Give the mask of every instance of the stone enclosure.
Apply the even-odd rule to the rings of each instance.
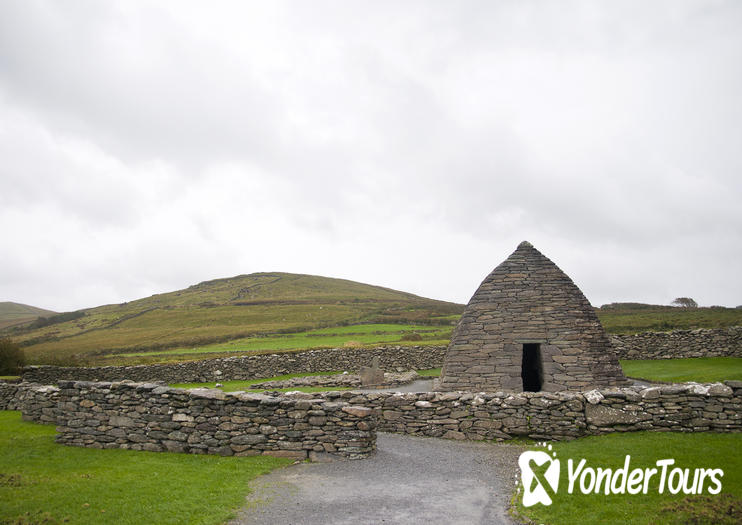
[[[376,431],[453,439],[504,440],[523,435],[537,439],[569,439],[589,435],[643,430],[693,432],[701,431],[742,432],[742,381],[728,381],[724,384],[685,384],[591,390],[583,393],[567,392],[507,393],[441,392],[413,393],[344,391],[274,396],[242,393],[225,394],[217,390],[181,390],[155,384],[63,382],[57,387],[40,385],[0,383],[0,408],[21,410],[25,419],[58,425],[58,442],[75,446],[232,455],[268,454],[298,458],[320,459],[325,455],[352,458],[367,457],[375,448]]]

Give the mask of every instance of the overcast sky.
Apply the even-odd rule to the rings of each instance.
[[[283,271],[345,278],[465,304],[484,277],[526,239],[568,273],[595,306],[620,300],[667,304],[678,296],[691,296],[702,305],[742,305],[742,1],[629,1],[335,2],[151,2],[3,0],[0,5],[0,299],[63,311],[125,301],[182,288],[204,280],[262,271]]]

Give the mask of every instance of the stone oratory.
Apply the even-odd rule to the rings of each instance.
[[[580,391],[597,387],[624,386],[628,384],[606,334],[592,306],[573,281],[551,261],[527,242],[522,242],[514,252],[488,275],[471,298],[454,332],[446,354],[437,390],[500,391]]]

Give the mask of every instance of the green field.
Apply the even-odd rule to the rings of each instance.
[[[73,523],[78,524],[115,523],[119,524],[166,523],[218,524],[230,519],[243,504],[250,480],[277,467],[291,463],[289,459],[266,457],[222,457],[214,456],[65,447],[54,443],[55,427],[21,421],[20,412],[0,411],[0,523],[41,524]]]
[[[409,344],[447,344],[451,336],[452,328],[421,325],[379,324],[365,324],[312,330],[304,332],[262,337],[244,338],[222,343],[191,348],[181,348],[159,351],[123,353],[111,357],[112,359],[137,357],[168,356],[190,356],[200,354],[222,354],[227,355],[232,353],[247,354],[260,351],[291,350],[382,344],[387,343],[406,343],[402,337],[413,333],[421,336],[421,341],[410,341]]]
[[[721,328],[733,326],[742,326],[742,308],[725,308],[717,307],[688,309],[675,307],[637,304],[622,304],[606,305],[596,310],[598,316],[607,332],[617,334],[629,334],[647,331],[667,331],[679,329],[712,328]]]
[[[556,525],[621,523],[641,525],[650,524],[737,524],[742,518],[742,457],[739,453],[742,448],[742,434],[637,432],[580,438],[574,441],[553,443],[552,447],[561,464],[558,490],[550,507],[539,504],[524,509],[520,495],[517,499],[517,511],[537,523]],[[648,494],[582,494],[579,488],[568,494],[568,459],[572,458],[576,465],[583,458],[587,460],[587,466],[617,469],[623,467],[626,454],[630,456],[630,468],[656,468],[656,461],[669,458],[675,460],[673,467],[689,468],[692,475],[696,468],[723,468],[722,490],[720,495],[695,495],[671,494],[666,487],[663,494],[658,494],[659,473],[649,486]],[[729,508],[736,508],[736,514],[729,516]]]
[[[714,382],[726,380],[742,380],[742,358],[726,357],[705,358],[669,359],[657,360],[621,360],[620,363],[626,376],[636,378],[647,379],[652,381],[673,382],[684,382],[688,381],[705,382]]]

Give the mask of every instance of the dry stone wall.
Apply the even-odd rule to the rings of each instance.
[[[742,327],[736,326],[723,329],[709,329],[679,330],[668,332],[646,332],[637,334],[612,336],[612,345],[620,359],[659,359],[682,358],[711,357],[742,357]]]
[[[376,449],[376,419],[371,409],[353,405],[342,400],[332,401],[307,395],[274,397],[260,394],[228,393],[213,389],[182,390],[151,383],[100,383],[61,381],[58,388],[57,442],[68,445],[91,447],[243,456],[260,454],[303,459],[327,454],[355,459],[366,457]]]
[[[390,372],[436,368],[442,365],[446,346],[384,346],[371,349],[357,348],[339,348],[224,358],[169,364],[130,366],[86,367],[31,366],[24,369],[23,381],[52,384],[61,380],[98,381],[112,382],[126,380],[141,382],[163,381],[167,383],[204,382],[266,378],[292,373],[342,370],[355,371],[364,366],[370,366],[374,356],[378,356],[381,368]]]
[[[19,384],[15,383],[9,383],[0,381],[0,410],[18,410],[17,401],[17,395],[19,387]]]
[[[569,439],[589,435],[643,430],[689,432],[742,432],[742,381],[707,384],[686,383],[648,387],[610,388],[585,392],[491,393],[455,392],[405,393],[343,391],[275,396],[239,393],[227,394],[217,390],[180,390],[156,384],[61,382],[58,388],[24,383],[16,386],[15,397],[3,408],[23,410],[24,419],[57,424],[60,443],[79,446],[230,455],[273,455],[316,459],[325,453],[353,458],[364,458],[375,451],[376,431],[456,439],[481,440],[505,440],[524,435],[536,439]],[[6,400],[10,390],[0,384],[0,392]]]
[[[29,383],[0,383],[0,410],[18,410],[22,412],[24,420],[45,423],[56,423],[59,414],[58,399],[59,388],[52,386]]]
[[[474,393],[452,392],[422,393],[377,393],[354,395],[350,392],[333,393],[353,403],[374,408],[379,415],[378,430],[415,435],[470,440],[492,439],[503,440],[524,435],[536,439],[569,439],[588,435],[645,430],[688,432],[742,432],[742,381],[729,381],[724,384],[678,384],[644,388],[635,387],[594,390],[582,393],[565,392],[549,393]]]

